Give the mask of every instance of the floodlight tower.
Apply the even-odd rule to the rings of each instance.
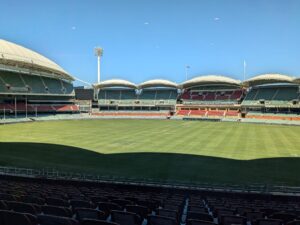
[[[191,66],[187,65],[186,64],[185,69],[186,80],[188,80],[188,72],[190,68],[190,67]]]
[[[100,83],[100,59],[103,54],[103,49],[100,47],[96,47],[94,50],[96,57],[97,55],[98,63],[98,83]]]

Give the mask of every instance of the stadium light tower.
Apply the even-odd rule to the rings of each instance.
[[[185,69],[186,80],[188,80],[188,72],[190,68],[190,67],[191,66],[187,65],[186,64]]]
[[[103,49],[100,47],[96,47],[94,50],[96,57],[97,55],[98,63],[98,83],[100,83],[100,59],[103,54]]]

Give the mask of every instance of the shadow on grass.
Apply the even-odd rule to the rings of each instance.
[[[166,153],[134,153],[102,154],[84,149],[73,147],[60,145],[36,143],[2,143],[0,145],[0,166],[12,166],[28,168],[54,168],[60,170],[77,172],[94,173],[100,175],[108,175],[121,176],[133,178],[150,178],[164,180],[174,180],[186,182],[203,182],[226,183],[235,183],[239,184],[248,183],[264,183],[268,184],[283,183],[290,185],[300,185],[300,158],[271,158],[251,160],[238,160],[197,155]]]

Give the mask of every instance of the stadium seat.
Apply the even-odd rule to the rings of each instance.
[[[110,200],[108,198],[101,196],[91,196],[90,198],[93,203],[102,202],[107,202]]]
[[[248,219],[246,220],[253,222],[259,219],[264,219],[264,217],[265,217],[263,212],[246,212],[245,214],[244,212],[244,216]]]
[[[6,203],[8,206],[8,208],[16,212],[23,213],[27,213],[35,215],[36,214],[40,212],[40,207],[38,205],[34,205],[29,203],[17,202],[11,201],[7,201]]]
[[[113,222],[115,222],[121,225],[140,225],[142,223],[142,219],[135,213],[127,212],[122,211],[112,210],[111,214],[112,216],[111,218]]]
[[[123,208],[126,206],[124,205],[128,205],[132,204],[132,202],[128,200],[122,199],[115,199],[111,201],[111,202],[116,204],[122,207]]]
[[[282,221],[277,219],[260,219],[256,220],[256,225],[282,225]]]
[[[69,203],[66,201],[62,199],[56,198],[46,198],[46,202],[48,205],[59,206],[65,207],[69,207]]]
[[[137,201],[137,205],[143,206],[148,208],[150,211],[154,211],[155,208],[159,207],[160,203],[159,205],[159,202],[156,202],[152,200],[144,200],[140,199]]]
[[[286,223],[286,225],[300,225],[300,220],[296,220]]]
[[[176,225],[178,224],[174,218],[165,217],[163,216],[151,215],[149,216],[148,217],[148,224],[146,225]]]
[[[191,219],[189,221],[188,219],[186,224],[189,225],[216,225],[216,224],[212,222],[199,220]]]
[[[30,216],[25,214],[15,212],[0,210],[0,224],[3,225],[35,225],[38,223],[34,222],[34,216]]]
[[[95,208],[95,206],[91,203],[89,201],[77,200],[72,200],[71,199],[70,204],[72,207],[74,209],[79,207],[80,208]]]
[[[150,210],[146,207],[138,205],[127,205],[125,206],[126,210],[126,211],[130,212],[135,213],[140,216],[140,217],[145,219],[147,216],[149,212],[150,214]]]
[[[13,195],[2,193],[0,193],[0,200],[13,201],[17,201],[17,197]]]
[[[208,213],[207,209],[203,206],[195,205],[189,205],[188,207],[188,211],[190,211],[200,213]]]
[[[274,214],[277,213],[277,212],[278,211],[273,208],[261,208],[260,211],[264,213],[267,217],[269,217]]]
[[[67,217],[71,217],[72,215],[72,213],[70,209],[66,207],[54,206],[48,205],[46,206],[42,206],[41,209],[44,214],[52,215],[56,216]]]
[[[204,213],[193,211],[188,211],[187,216],[188,221],[190,219],[192,219],[204,221],[213,222],[213,218],[210,214],[206,213]]]
[[[8,207],[5,201],[1,200],[0,201],[0,210],[8,210]]]
[[[235,215],[235,211],[230,209],[220,208],[222,209],[218,209],[214,211],[214,215],[220,219],[221,219],[222,216],[233,215]]]
[[[99,209],[100,210],[104,212],[105,212],[106,216],[108,216],[111,212],[113,210],[122,210],[122,208],[118,205],[114,203],[108,202],[99,202],[98,204],[97,202]]]
[[[164,208],[162,209],[158,209],[157,211],[159,216],[169,217],[170,218],[174,218],[178,223],[179,219],[179,216],[178,211],[174,210],[164,209]]]
[[[77,220],[81,221],[85,219],[103,220],[107,219],[106,218],[106,216],[104,212],[95,209],[85,208],[77,208],[75,209],[76,215]]]
[[[182,205],[172,204],[168,203],[170,204],[164,204],[163,208],[167,210],[173,210],[178,212],[180,210],[181,206]]]
[[[295,220],[297,217],[297,216],[293,214],[283,213],[276,213],[270,216],[271,219],[277,219],[281,220],[285,223]]]
[[[245,217],[237,216],[221,216],[221,219],[220,224],[223,225],[231,225],[233,224],[246,225],[247,220],[246,219]]]
[[[43,205],[45,204],[45,200],[42,198],[37,197],[33,196],[25,195],[27,196],[23,196],[22,199],[22,201],[26,203],[33,203],[39,205]]]
[[[39,225],[79,225],[78,221],[75,220],[70,218],[64,217],[55,216],[49,215],[38,215],[37,217]]]
[[[85,219],[84,219],[80,224],[83,225],[119,225],[118,223],[110,222],[102,220]]]

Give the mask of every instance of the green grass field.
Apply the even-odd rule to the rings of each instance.
[[[139,179],[144,178],[151,178],[161,180],[173,180],[186,182],[247,183],[284,183],[290,185],[300,185],[300,178],[298,174],[300,170],[300,127],[294,126],[215,122],[180,121],[160,120],[76,120],[72,121],[63,121],[41,122],[6,125],[0,126],[0,166],[15,166],[31,168],[55,168],[61,170],[76,171],[106,175],[121,176]]]

